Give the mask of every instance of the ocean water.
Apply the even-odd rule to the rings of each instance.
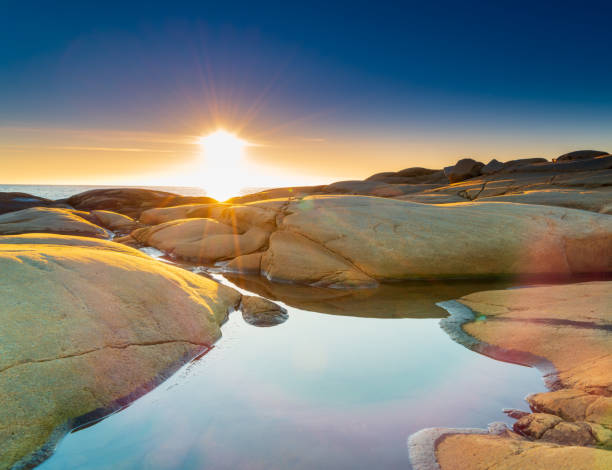
[[[186,196],[206,196],[206,192],[203,188],[191,187],[163,186],[144,186],[90,185],[4,185],[0,184],[0,192],[21,192],[53,200],[66,198],[79,193],[93,189],[116,188],[140,188],[158,190],[175,193]]]

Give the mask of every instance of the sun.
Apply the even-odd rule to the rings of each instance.
[[[232,196],[237,196],[238,189],[237,184],[242,178],[245,168],[246,147],[252,144],[236,135],[223,129],[219,129],[214,132],[199,139],[199,143],[202,147],[204,160],[202,184],[208,195],[218,200],[222,201]]]
[[[204,151],[204,156],[210,163],[219,162],[226,162],[231,161],[235,163],[243,158],[245,147],[250,144],[236,136],[236,135],[222,129],[220,129],[200,139],[200,143]]]

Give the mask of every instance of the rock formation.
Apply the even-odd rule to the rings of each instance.
[[[72,428],[114,411],[149,390],[182,364],[210,347],[220,336],[219,326],[225,319],[228,312],[240,303],[240,294],[202,276],[153,260],[137,251],[112,242],[87,238],[37,234],[0,237],[0,318],[0,463],[0,468],[39,462],[50,453],[58,439]]]
[[[479,321],[465,323],[463,330],[487,346],[489,352],[499,350],[501,357],[514,351],[550,361],[556,369],[556,380],[553,391],[533,395],[527,398],[533,413],[522,415],[514,425],[514,432],[508,431],[500,435],[459,434],[451,430],[446,431],[434,444],[437,463],[442,470],[490,468],[495,470],[520,468],[544,470],[566,468],[574,470],[612,468],[612,452],[595,447],[612,448],[612,352],[610,307],[612,303],[612,281],[539,287],[510,290],[481,292],[463,297],[459,301],[478,314]]]

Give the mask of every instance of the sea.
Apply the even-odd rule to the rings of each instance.
[[[123,188],[136,188],[149,189],[169,192],[185,196],[206,196],[207,194],[203,188],[197,187],[173,186],[132,186],[110,185],[42,185],[20,184],[14,185],[0,184],[0,192],[21,192],[53,200],[62,199],[86,191],[94,189]],[[236,191],[236,195],[240,195],[251,194],[269,188],[257,187],[240,188]]]

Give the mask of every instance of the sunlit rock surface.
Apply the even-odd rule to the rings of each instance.
[[[119,234],[124,234],[129,233],[139,227],[138,222],[128,216],[111,211],[99,210],[94,210],[90,213],[100,225]]]
[[[251,272],[257,269],[267,279],[323,286],[346,287],[372,286],[385,280],[471,277],[526,274],[568,275],[578,273],[612,271],[612,217],[585,211],[537,205],[502,203],[485,203],[429,205],[384,198],[356,196],[312,196],[301,199],[268,200],[245,205],[157,209],[149,212],[148,218],[201,214],[207,217],[174,220],[132,232],[132,238],[143,244],[155,247],[180,259],[196,262],[212,262],[228,260],[227,270],[231,272]]]
[[[459,435],[452,432],[436,442],[436,459],[442,470],[500,469],[579,469],[601,470],[612,468],[612,452],[594,447],[612,448],[612,282],[604,281],[569,285],[540,287],[475,293],[461,298],[460,302],[470,307],[478,316],[478,320],[464,325],[463,329],[474,338],[505,351],[520,351],[544,358],[552,363],[557,371],[557,390],[530,396],[528,400],[534,413],[521,416],[513,428],[524,438],[488,435]]]
[[[68,209],[34,207],[20,211],[7,213],[0,216],[0,235],[5,235],[31,233],[49,233],[86,236],[98,238],[108,238],[110,234],[103,228],[93,223],[87,219],[91,216],[85,212]]]
[[[104,415],[126,404],[156,385],[183,363],[210,347],[220,336],[219,326],[225,319],[228,312],[240,303],[240,294],[209,279],[151,259],[137,251],[112,242],[76,237],[37,234],[29,236],[0,237],[0,319],[0,450],[0,468],[9,468],[16,463],[37,462],[46,457],[61,436],[75,426]]]
[[[524,158],[501,162],[494,159],[482,168],[478,162],[461,163],[470,168],[462,170],[461,177],[451,182],[442,170],[432,170],[421,168],[409,168],[396,172],[386,172],[375,174],[363,181],[343,181],[321,186],[272,189],[253,194],[232,198],[229,202],[244,204],[269,199],[294,197],[301,198],[312,195],[347,194],[397,198],[429,204],[468,202],[498,196],[513,196],[535,191],[555,192],[573,190],[572,194],[560,197],[544,197],[517,199],[518,202],[577,208],[602,212],[603,207],[589,195],[583,197],[581,192],[597,188],[611,200],[612,196],[612,157],[607,152],[586,150],[573,152],[549,161],[543,158]],[[454,172],[458,163],[448,168],[448,172]]]

